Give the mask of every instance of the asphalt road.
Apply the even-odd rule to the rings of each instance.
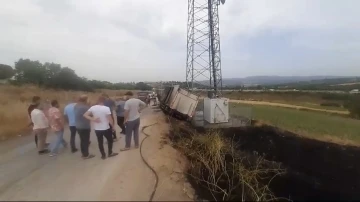
[[[118,156],[102,160],[98,147],[95,134],[92,131],[91,138],[90,152],[97,156],[87,160],[82,160],[80,150],[76,153],[71,153],[69,148],[60,150],[61,152],[57,157],[50,157],[47,155],[38,156],[33,137],[29,136],[14,139],[0,144],[0,200],[29,200],[33,201],[42,200],[92,200],[90,201],[107,200],[148,201],[154,186],[155,178],[153,174],[145,165],[141,159],[138,148],[123,152],[118,151],[124,146],[124,137],[114,144],[114,152],[119,152]],[[184,184],[183,175],[174,178],[174,169],[179,169],[178,153],[171,147],[162,150],[159,146],[161,140],[160,136],[167,127],[162,116],[159,112],[155,113],[152,109],[148,108],[143,112],[141,120],[141,126],[152,124],[156,121],[160,121],[162,125],[151,128],[151,133],[154,134],[144,145],[143,150],[149,162],[159,173],[161,186],[155,196],[154,200],[191,200],[192,195],[184,191],[184,186],[189,187],[188,182]],[[64,136],[66,141],[69,141],[69,131],[66,131]],[[49,143],[55,139],[54,135],[50,135],[48,139]],[[77,136],[76,144],[79,150],[79,140]],[[108,144],[104,144],[106,150]],[[141,139],[145,137],[142,134]]]

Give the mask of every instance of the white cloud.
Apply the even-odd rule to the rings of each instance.
[[[28,57],[35,60],[56,62],[75,69],[78,74],[86,77],[113,81],[166,80],[185,80],[187,1],[177,0],[108,0],[104,1],[94,0],[2,0],[0,10],[0,24],[2,28],[0,34],[0,63],[11,64],[21,57]],[[291,43],[295,47],[304,47],[321,51],[351,50],[359,51],[360,41],[356,33],[360,33],[359,14],[356,9],[360,6],[360,2],[356,0],[229,0],[220,8],[221,30],[222,42],[228,47],[235,38],[241,38],[239,42],[254,39],[260,34],[269,30],[274,34],[289,32],[295,33]],[[227,65],[228,71],[237,67],[238,63],[257,57],[239,48],[241,51],[230,53],[224,50],[229,56],[223,55],[223,60]],[[251,74],[251,65],[248,70],[247,74]]]

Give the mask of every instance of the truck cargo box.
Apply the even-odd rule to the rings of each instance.
[[[165,113],[169,113],[172,115],[176,116],[178,118],[185,120],[190,120],[193,116],[195,112],[198,102],[199,98],[198,96],[191,93],[186,90],[180,88],[179,85],[173,85],[175,86],[165,88],[161,97],[160,103],[161,107]]]

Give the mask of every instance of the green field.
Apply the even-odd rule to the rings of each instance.
[[[360,144],[360,121],[353,119],[329,115],[329,114],[307,111],[303,111],[292,109],[278,107],[268,106],[236,104],[231,104],[230,113],[232,115],[239,115],[242,107],[252,107],[252,118],[267,124],[275,126],[282,129],[297,133],[297,134],[313,138],[342,143],[350,143]]]
[[[326,106],[321,106],[320,104],[306,103],[296,102],[292,102],[294,103],[284,103],[287,104],[294,104],[294,105],[306,107],[319,109],[328,110],[347,111],[348,111],[348,110],[342,107],[338,107]]]
[[[332,94],[299,92],[263,92],[259,93],[253,92],[225,92],[224,97],[235,100],[246,100],[261,101],[275,103],[287,104],[313,108],[319,109],[330,110],[347,111],[347,109],[340,107],[327,106],[323,106],[320,104],[329,103],[335,103],[343,106],[345,100],[348,99],[347,95],[337,94]]]

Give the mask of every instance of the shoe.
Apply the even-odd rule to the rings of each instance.
[[[131,149],[129,148],[124,148],[120,149],[120,151],[126,151]]]
[[[106,156],[102,156],[101,159],[105,160],[106,158]]]
[[[37,153],[40,155],[46,154],[51,152],[47,149],[44,150],[40,151]]]
[[[76,149],[72,149],[72,153],[75,153],[79,150],[75,148]]]
[[[95,157],[95,156],[96,155],[90,154],[87,156],[82,158],[85,159],[89,159]]]
[[[109,157],[113,157],[118,155],[118,153],[112,153],[107,156]]]
[[[135,146],[136,149],[140,148],[138,147],[140,146]]]
[[[56,153],[52,153],[48,155],[51,157],[53,157],[57,155]]]
[[[118,141],[118,139],[116,138],[114,138],[113,141],[114,142]]]

